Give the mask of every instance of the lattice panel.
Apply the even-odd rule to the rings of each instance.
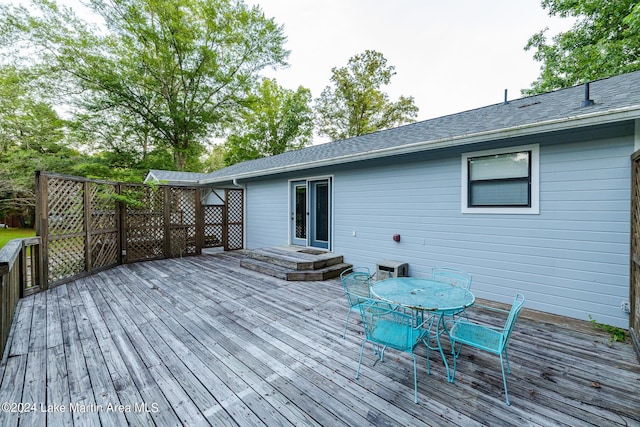
[[[49,237],[71,234],[84,233],[84,198],[83,183],[75,181],[50,177],[47,181],[47,187],[48,195],[47,206],[48,222],[49,226],[48,233]]]
[[[197,200],[197,195],[196,190],[192,189],[170,188],[171,224],[174,225],[195,225],[196,221],[196,209],[195,205]]]
[[[48,244],[48,252],[49,268],[48,273],[50,282],[54,283],[78,274],[85,270],[85,256],[84,249],[85,241],[84,237],[71,237],[57,240],[50,240]]]
[[[219,247],[223,245],[223,205],[208,205],[204,207],[204,247],[206,248]]]
[[[205,225],[204,247],[207,248],[219,247],[222,246],[222,233],[223,229],[222,225]]]
[[[231,223],[228,227],[228,244],[226,249],[230,250],[243,249],[243,228],[242,224],[236,225],[231,225]]]
[[[195,226],[196,220],[196,204],[199,200],[197,190],[193,189],[178,188],[174,187],[169,189],[170,207],[170,225],[171,229],[170,234],[170,256],[175,257],[194,254],[196,253],[196,230]]]
[[[91,252],[92,268],[99,268],[111,265],[114,265],[118,263],[118,247],[119,249],[118,240],[119,234],[117,230],[112,232],[102,233],[93,235],[91,241]]]
[[[117,216],[116,203],[114,197],[117,193],[116,185],[89,182],[89,186],[90,202],[91,203],[90,210],[90,230],[93,232],[101,230],[117,229]]]
[[[243,190],[227,190],[228,221],[230,223],[243,223]]]
[[[145,229],[136,229],[127,231],[127,253],[126,253],[128,261],[134,261],[159,258],[163,257],[164,233],[164,228],[147,228]]]
[[[130,186],[123,189],[123,193],[128,197],[138,201],[138,204],[126,204],[125,226],[126,250],[127,261],[131,262],[141,260],[163,258],[164,239],[165,235],[164,230],[163,193],[161,189],[142,186]]]
[[[185,227],[181,228],[175,228],[170,231],[170,237],[171,257],[178,257],[186,255],[191,255],[196,253],[195,227]]]
[[[243,248],[243,190],[227,190],[227,241],[226,250],[234,250]]]
[[[632,163],[632,186],[631,209],[631,263],[630,304],[631,308],[630,317],[630,326],[637,334],[640,330],[640,266],[635,262],[640,254],[640,159],[635,154]]]

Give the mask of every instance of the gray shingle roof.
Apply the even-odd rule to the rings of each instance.
[[[596,103],[588,107],[581,107],[584,96],[584,85],[569,88],[489,106],[398,127],[352,138],[304,148],[274,156],[244,162],[201,176],[200,183],[228,182],[235,178],[240,179],[334,163],[342,163],[361,159],[387,156],[406,152],[426,150],[445,144],[452,145],[550,130],[574,127],[603,122],[640,118],[640,71],[590,82],[590,98]]]

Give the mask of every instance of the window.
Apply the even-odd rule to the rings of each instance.
[[[530,145],[498,150],[492,150],[481,152],[469,153],[462,155],[462,213],[478,213],[539,214],[539,181],[538,177],[539,165],[539,145]]]

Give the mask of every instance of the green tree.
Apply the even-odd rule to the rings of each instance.
[[[577,19],[571,30],[558,34],[549,42],[547,38],[547,28],[533,35],[526,45],[525,50],[534,50],[534,59],[542,63],[540,75],[530,88],[522,92],[527,95],[536,94],[633,71],[640,69],[640,3],[636,0],[542,0],[542,6],[549,11],[549,16],[572,17]]]
[[[320,134],[328,136],[334,140],[343,139],[377,131],[415,121],[419,109],[414,102],[414,98],[401,96],[397,102],[390,101],[388,95],[381,90],[381,86],[388,85],[395,74],[395,67],[387,65],[387,61],[381,53],[372,50],[368,50],[363,53],[350,58],[346,67],[332,69],[331,81],[334,85],[325,87],[320,96],[315,102],[318,129]]]
[[[35,171],[42,170],[64,173],[71,173],[74,167],[84,161],[83,157],[76,151],[66,147],[66,122],[62,120],[51,106],[33,96],[28,75],[11,66],[0,67],[0,217],[6,214],[19,215],[23,226],[33,224],[35,205]]]
[[[285,39],[282,29],[271,19],[267,19],[258,7],[249,7],[240,0],[90,0],[86,5],[102,20],[96,25],[81,20],[70,8],[58,5],[54,0],[31,0],[35,13],[23,7],[15,8],[4,6],[0,8],[1,40],[6,48],[14,47],[13,57],[18,58],[26,52],[25,62],[36,63],[43,76],[47,76],[48,90],[56,98],[72,103],[78,110],[94,117],[103,117],[106,123],[117,121],[132,130],[120,134],[137,139],[137,146],[169,147],[173,155],[175,168],[182,171],[188,167],[188,158],[197,158],[203,153],[205,140],[211,135],[219,133],[235,119],[260,71],[266,67],[284,65],[289,52],[283,49]]]
[[[265,78],[257,88],[257,92],[253,97],[235,131],[227,139],[225,146],[226,151],[224,156],[225,164],[229,165],[244,161],[282,153],[287,151],[301,148],[311,141],[313,128],[313,111],[310,105],[311,101],[311,91],[301,86],[295,91],[280,87],[275,80]]]
[[[205,160],[203,161],[204,165],[204,172],[212,172],[224,168],[226,165],[224,159],[226,152],[225,146],[222,144],[216,144],[208,150],[208,154]]]

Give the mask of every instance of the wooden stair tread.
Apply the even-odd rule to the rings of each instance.
[[[340,263],[330,265],[319,268],[303,270],[290,268],[269,261],[248,257],[240,261],[240,266],[247,269],[258,272],[289,281],[319,281],[328,280],[339,276],[341,272],[352,266],[350,264]]]
[[[324,251],[308,248],[275,247],[271,248],[262,248],[246,251],[245,252],[248,257],[293,270],[307,271],[308,270],[319,270],[334,265],[343,263],[343,256]]]

